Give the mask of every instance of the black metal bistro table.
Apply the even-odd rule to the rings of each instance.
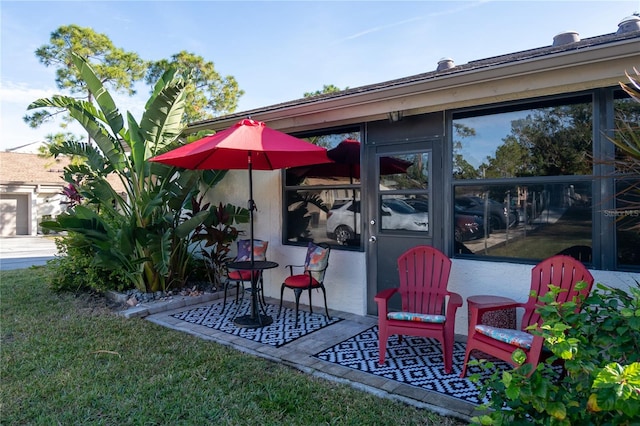
[[[253,328],[257,328],[269,325],[273,322],[273,319],[268,315],[260,313],[259,301],[257,295],[257,282],[260,274],[254,272],[251,275],[251,311],[249,315],[240,316],[235,318],[234,322],[238,327]],[[231,262],[226,265],[230,269],[241,270],[258,271],[262,272],[263,270],[276,268],[278,263],[270,261],[239,261],[237,262]]]

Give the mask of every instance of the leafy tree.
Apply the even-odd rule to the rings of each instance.
[[[118,110],[112,98],[89,63],[83,58],[73,53],[70,57],[86,87],[95,97],[96,107],[91,102],[66,96],[55,96],[33,102],[28,109],[55,107],[64,109],[84,127],[96,145],[70,140],[51,148],[53,155],[75,155],[85,158],[83,164],[66,166],[64,178],[77,192],[83,201],[61,215],[54,221],[42,223],[43,228],[74,233],[82,237],[73,240],[91,250],[96,267],[119,270],[141,291],[157,291],[184,284],[185,265],[191,233],[214,213],[210,210],[201,210],[190,216],[183,214],[202,190],[202,196],[225,175],[223,171],[189,171],[147,161],[152,156],[175,147],[184,128],[183,117],[187,82],[169,70],[157,83],[139,123],[129,112],[125,120]],[[106,178],[114,174],[126,189],[124,194],[118,193]]]
[[[307,98],[325,94],[340,92],[340,91],[349,89],[348,88],[347,86],[345,89],[341,89],[336,86],[332,84],[328,85],[323,85],[323,88],[314,92],[305,92],[303,96],[305,98]]]
[[[474,129],[459,123],[454,123],[454,134],[461,139],[453,141],[453,172],[454,178],[461,179],[476,179],[480,176],[477,170],[466,160],[461,152],[462,146],[462,139],[475,136],[476,132]]]
[[[93,29],[76,25],[71,25],[60,27],[50,35],[50,43],[40,47],[34,52],[41,63],[48,67],[52,66],[56,68],[56,84],[59,89],[68,91],[72,94],[85,94],[87,101],[91,102],[91,93],[82,78],[80,73],[73,65],[72,52],[90,60],[90,64],[101,83],[121,92],[131,95],[135,94],[134,83],[142,79],[146,69],[146,63],[136,53],[123,50],[114,46],[111,40],[104,34],[96,33]],[[43,110],[23,117],[24,121],[35,128],[64,110],[54,107],[54,110]]]
[[[79,137],[70,132],[59,132],[59,133],[47,135],[45,139],[46,143],[38,148],[38,155],[42,157],[51,157],[51,152],[50,150],[52,146],[60,146],[66,142],[81,143],[83,142],[83,138],[81,136]],[[82,159],[76,156],[71,156],[71,162],[75,164],[80,164],[82,161]]]
[[[237,107],[239,97],[243,95],[244,91],[240,90],[237,82],[233,76],[227,76],[223,77],[215,70],[214,63],[205,61],[202,57],[186,51],[182,51],[172,56],[170,60],[164,59],[151,63],[145,77],[146,84],[151,84],[156,81],[170,68],[174,68],[188,83],[185,91],[186,99],[184,118],[186,123],[209,119],[215,116],[233,112]]]
[[[592,165],[589,159],[592,145],[592,113],[590,104],[576,104],[540,109],[521,120],[514,120],[511,125],[511,132],[504,140],[504,145],[498,148],[495,158],[489,157],[486,175],[492,177],[508,177],[534,175],[538,176],[590,174]]]
[[[487,158],[488,164],[484,165],[486,170],[485,177],[490,178],[513,177],[519,176],[534,175],[532,169],[529,152],[516,138],[510,135],[504,138],[504,143],[496,149],[495,158]]]

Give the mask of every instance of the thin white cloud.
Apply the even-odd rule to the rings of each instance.
[[[476,2],[464,3],[457,7],[452,8],[427,14],[428,15],[415,17],[408,19],[399,21],[385,25],[379,26],[364,30],[331,43],[332,46],[338,45],[344,42],[360,38],[366,35],[382,31],[415,22],[443,16],[451,15],[470,9],[478,7],[491,2],[493,0],[481,0]],[[456,2],[451,2],[450,4],[456,4]]]
[[[381,31],[409,23],[421,20],[426,19],[425,17],[417,17],[409,19],[389,24],[368,29],[349,36],[343,38],[332,43],[332,45],[337,45],[347,41],[359,38],[363,36]]]

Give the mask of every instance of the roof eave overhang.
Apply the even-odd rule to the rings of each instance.
[[[190,132],[207,129],[219,131],[233,125],[241,118],[250,116],[254,119],[266,122],[270,127],[289,133],[328,127],[332,127],[385,119],[390,111],[402,111],[404,116],[532,98],[586,90],[617,85],[622,81],[626,81],[625,72],[631,72],[640,65],[640,37],[617,42],[503,63],[458,70],[454,68],[425,78],[407,79],[381,84],[357,93],[350,93],[340,96],[262,108],[238,113],[189,126]]]

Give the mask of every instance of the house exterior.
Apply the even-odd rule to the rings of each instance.
[[[396,258],[415,244],[433,245],[453,259],[450,289],[466,297],[480,294],[501,295],[525,302],[528,294],[532,266],[544,258],[566,250],[588,249],[583,260],[598,282],[625,289],[640,280],[640,241],[632,226],[640,224],[640,211],[628,207],[634,198],[625,189],[638,184],[639,176],[622,175],[611,161],[616,151],[609,138],[615,136],[616,117],[621,113],[637,123],[640,108],[628,99],[618,83],[628,81],[625,74],[640,68],[640,17],[622,19],[615,33],[583,39],[573,32],[557,34],[549,46],[456,65],[452,59],[442,59],[431,71],[409,77],[246,111],[190,125],[189,131],[226,129],[247,116],[287,133],[335,147],[343,139],[355,139],[361,142],[359,172],[350,176],[309,176],[302,169],[268,172],[254,171],[255,236],[269,242],[268,258],[282,265],[303,263],[307,241],[328,242],[333,246],[325,283],[330,308],[362,315],[377,313],[373,297],[380,290],[397,285]],[[247,172],[233,171],[215,189],[211,199],[246,206]],[[282,267],[266,272],[265,295],[280,298],[280,285],[287,271]],[[390,157],[411,163],[407,170],[388,174],[382,164]],[[467,333],[467,308],[458,310],[456,334]],[[315,196],[325,203],[319,207],[307,200]]]
[[[33,153],[15,152],[0,152],[0,210],[1,214],[0,233],[1,237],[20,235],[36,235],[42,231],[38,226],[44,216],[55,217],[65,210],[65,197],[61,194],[65,184],[62,178],[64,168],[68,163],[67,159],[60,159],[46,158]]]
[[[66,210],[69,200],[63,193],[64,188],[68,186],[63,178],[64,168],[70,164],[69,158],[61,156],[57,158],[45,157],[33,152],[38,150],[41,143],[36,143],[6,151],[0,153],[0,237],[7,237],[25,235],[35,236],[44,232],[40,226],[41,221],[53,219]],[[120,193],[124,194],[124,187],[121,181],[115,176],[109,176],[108,180],[112,187]]]

